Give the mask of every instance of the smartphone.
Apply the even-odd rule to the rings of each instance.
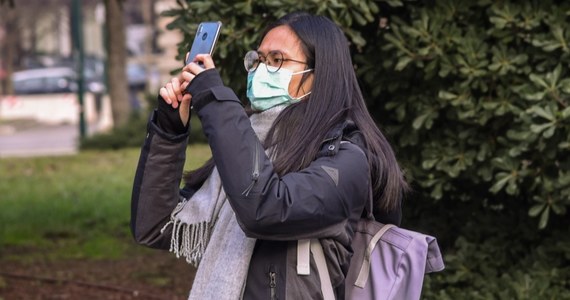
[[[197,31],[186,61],[186,65],[193,61],[197,54],[208,54],[212,55],[213,51],[219,35],[222,24],[219,20],[216,22],[203,22],[198,25]]]

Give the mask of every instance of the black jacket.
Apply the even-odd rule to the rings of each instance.
[[[200,119],[225,191],[242,229],[247,236],[258,239],[252,257],[245,290],[244,299],[269,299],[273,293],[278,299],[322,299],[319,279],[314,263],[311,259],[311,275],[299,276],[296,272],[296,246],[299,239],[317,238],[321,240],[332,282],[339,299],[344,295],[344,277],[347,272],[352,252],[350,245],[356,221],[360,218],[369,194],[369,168],[364,151],[358,145],[362,139],[354,126],[347,121],[328,133],[318,157],[305,169],[279,177],[274,171],[272,164],[253,130],[240,102],[232,90],[222,84],[217,71],[209,70],[197,75],[189,88],[192,98],[193,107]],[[148,133],[141,154],[133,188],[131,225],[134,237],[139,243],[157,248],[168,249],[171,234],[169,230],[160,232],[181,197],[189,198],[196,190],[187,186],[180,191],[179,187],[185,156],[187,134],[170,134],[158,127],[156,112],[148,124]]]

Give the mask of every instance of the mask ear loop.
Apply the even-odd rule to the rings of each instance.
[[[299,101],[306,97],[310,95],[312,91],[309,91],[309,92],[301,96],[296,98],[291,98],[295,101]]]
[[[309,95],[313,91],[310,91],[307,93],[306,94],[305,92],[303,88],[304,84],[308,78],[309,74],[315,70],[311,69],[305,69],[305,70],[295,73],[296,74],[302,74],[302,77],[299,83],[298,89],[297,89],[296,93],[303,92],[304,94],[302,96],[298,97],[295,98],[290,95],[291,97],[292,98],[296,100],[300,100],[305,97]]]

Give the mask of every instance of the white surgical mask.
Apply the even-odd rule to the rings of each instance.
[[[260,63],[260,64],[255,71],[248,74],[247,89],[247,97],[249,98],[252,108],[259,111],[263,111],[275,106],[282,104],[290,104],[298,102],[303,98],[310,94],[310,92],[295,98],[290,95],[288,91],[290,81],[293,75],[302,74],[313,70],[309,69],[294,73],[287,69],[281,68],[276,72],[269,72],[267,68],[276,68]]]

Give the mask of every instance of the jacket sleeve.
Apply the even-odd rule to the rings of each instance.
[[[169,220],[171,213],[180,200],[180,185],[185,158],[188,134],[186,133],[177,135],[164,132],[157,124],[157,114],[155,110],[148,124],[148,132],[140,155],[133,186],[131,202],[131,230],[136,242],[154,248],[169,249],[171,233],[171,227],[161,233],[161,229]]]
[[[306,169],[279,177],[275,172],[271,163],[253,130],[241,104],[233,92],[224,86],[210,86],[205,83],[212,81],[211,76],[218,76],[217,73],[207,71],[198,75],[190,86],[193,102],[209,144],[226,193],[241,227],[248,236],[268,240],[287,240],[330,237],[348,243],[351,224],[359,218],[369,191],[369,169],[365,155],[358,147],[349,143],[341,144],[337,155],[320,157],[312,162]]]

